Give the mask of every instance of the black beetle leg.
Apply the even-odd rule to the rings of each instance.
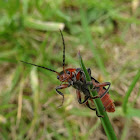
[[[79,104],[83,104],[91,97],[89,96],[85,96],[85,99],[82,103],[81,100],[81,95],[79,90],[76,90],[77,95]]]
[[[63,98],[62,97],[62,102],[60,106],[57,107],[61,107],[63,105],[64,99],[64,94],[62,92],[58,91],[58,89],[62,89],[66,88],[70,86],[70,84],[63,84],[57,87],[56,88],[56,92],[62,96]]]
[[[99,115],[96,108],[94,108],[90,107],[89,102],[88,104],[88,100],[86,103],[87,107],[91,109],[92,110],[96,111],[96,115],[99,117],[105,117],[103,115]]]

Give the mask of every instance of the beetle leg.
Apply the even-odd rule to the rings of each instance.
[[[80,69],[76,75],[76,81],[82,80],[85,84],[86,82],[86,78],[84,72],[81,70]]]
[[[95,99],[100,98],[98,95],[96,96],[92,96],[94,97],[90,96],[90,99]]]
[[[86,103],[87,107],[91,109],[92,110],[96,111],[96,115],[99,117],[105,117],[103,115],[99,115],[96,108],[92,108],[89,104],[88,100]]]
[[[92,81],[87,82],[86,79],[85,73],[81,70],[79,71],[81,74],[81,78],[83,75],[83,79],[87,86],[88,85],[92,85]],[[91,69],[89,68],[87,68],[87,71],[90,77],[91,77]]]
[[[91,69],[89,68],[87,68],[88,73],[91,78]]]
[[[61,85],[56,87],[56,92],[62,96],[63,98],[62,97],[62,102],[60,106],[57,107],[61,107],[63,105],[64,99],[64,94],[62,92],[58,91],[58,89],[62,89],[66,88],[70,86],[70,84],[63,84]]]
[[[77,81],[82,79],[85,83],[85,73],[84,75],[83,70],[82,72],[81,70],[77,73],[76,78]]]
[[[85,99],[82,103],[81,100],[81,95],[79,90],[76,90],[78,100],[79,104],[83,104],[91,97],[89,96],[85,96]]]
[[[83,82],[87,85],[92,85],[92,81],[88,82],[86,81],[86,77],[84,72],[80,69],[77,74],[76,76],[76,80],[80,80],[82,77]],[[87,70],[89,75],[90,75],[91,78],[91,69],[89,68]]]
[[[92,108],[89,104],[88,100],[86,103],[87,107],[91,109],[92,110],[96,111],[96,108]]]
[[[101,98],[108,92],[111,84],[110,82],[106,82],[102,83],[99,83],[93,88],[100,87],[98,88],[103,87],[108,86],[108,87],[105,91],[100,97]]]

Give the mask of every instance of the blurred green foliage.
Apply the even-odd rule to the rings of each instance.
[[[34,139],[61,140],[69,139],[84,140],[96,138],[97,139],[105,139],[106,137],[100,126],[100,123],[92,111],[77,103],[75,96],[75,90],[71,88],[62,91],[65,93],[65,102],[63,108],[56,108],[61,103],[61,99],[55,92],[55,87],[60,84],[55,74],[45,70],[22,64],[19,60],[39,64],[58,71],[62,71],[62,43],[59,29],[63,30],[66,46],[66,67],[80,67],[77,58],[77,53],[80,49],[81,54],[86,66],[92,68],[92,75],[101,82],[109,80],[112,84],[110,91],[111,98],[115,101],[116,107],[116,112],[109,115],[118,138],[124,139],[128,136],[129,139],[140,139],[138,127],[132,128],[133,124],[138,125],[138,121],[132,122],[133,117],[140,117],[139,88],[140,81],[138,79],[132,89],[128,97],[127,106],[128,113],[124,113],[122,110],[123,99],[129,91],[129,87],[134,79],[136,74],[140,68],[140,46],[140,19],[140,10],[138,0],[113,1],[107,0],[82,1],[78,0],[73,1],[67,0],[37,0],[33,1],[25,0],[0,0],[0,63],[1,67],[0,84],[0,122],[1,126],[0,131],[0,139],[4,140],[13,139]],[[135,134],[128,134],[129,130],[128,125],[131,129],[135,129]],[[100,133],[102,135],[96,135]]]

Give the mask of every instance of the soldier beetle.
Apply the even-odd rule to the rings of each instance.
[[[91,76],[91,71],[89,67],[87,70],[91,78],[91,81],[86,81],[86,78],[84,73],[82,69],[80,68],[69,68],[65,69],[65,44],[63,35],[61,31],[60,29],[60,31],[63,43],[63,70],[60,72],[58,72],[49,68],[42,66],[41,66],[34,64],[22,61],[21,62],[35,66],[48,70],[57,74],[57,78],[60,82],[61,80],[61,84],[55,88],[57,93],[61,95],[62,97],[62,102],[60,106],[62,106],[64,101],[64,94],[59,90],[67,88],[71,86],[75,88],[78,99],[79,104],[83,104],[85,103],[87,107],[91,109],[92,110],[96,111],[96,115],[99,117],[104,117],[101,115],[99,115],[96,109],[97,108],[92,108],[89,103],[89,99],[92,103],[93,101],[93,99],[100,98],[101,98],[102,104],[103,102],[104,107],[107,112],[114,112],[115,110],[115,106],[112,99],[111,99],[109,94],[108,92],[111,84],[110,83],[110,82],[99,83],[98,81]],[[88,87],[91,85],[93,85],[93,89],[91,90],[96,90],[98,94],[97,96],[91,96]],[[81,92],[84,94],[85,98],[82,102],[81,100]],[[105,86],[108,86],[108,88],[105,88]]]

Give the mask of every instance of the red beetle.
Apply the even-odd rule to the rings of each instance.
[[[62,89],[67,88],[71,86],[73,86],[76,90],[77,95],[78,97],[78,101],[80,104],[84,104],[85,103],[89,109],[96,111],[96,115],[99,117],[103,117],[100,115],[98,115],[96,108],[93,108],[90,106],[88,101],[91,100],[93,103],[93,100],[91,99],[101,98],[101,100],[104,106],[105,110],[109,112],[113,112],[115,111],[115,107],[113,101],[108,93],[108,91],[110,87],[110,82],[100,83],[95,79],[91,76],[91,71],[89,67],[87,70],[90,76],[92,81],[88,82],[86,79],[85,75],[82,69],[80,68],[71,68],[65,69],[65,44],[63,35],[61,31],[60,29],[60,31],[63,43],[63,71],[60,72],[60,73],[54,70],[41,66],[35,64],[29,63],[22,61],[21,62],[35,66],[51,71],[56,73],[57,75],[57,79],[61,81],[61,83],[60,85],[56,87],[56,92],[62,96],[63,97],[62,102],[63,103],[59,106],[63,105],[64,99],[64,94],[58,90]],[[91,96],[88,88],[91,84],[94,86],[93,90],[96,90],[98,94],[98,96]],[[84,101],[81,101],[81,96],[80,92],[82,92],[85,96],[85,97]],[[106,90],[105,86],[109,86],[108,87]]]

